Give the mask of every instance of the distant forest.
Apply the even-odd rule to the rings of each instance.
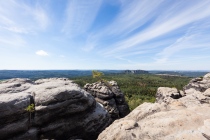
[[[132,110],[141,104],[145,102],[155,102],[155,95],[158,87],[174,87],[180,90],[189,82],[191,78],[187,77],[171,76],[165,76],[150,74],[117,74],[113,75],[111,74],[109,75],[105,75],[101,78],[108,80],[108,81],[112,80],[117,81],[118,84],[120,88],[124,94],[127,102],[128,102],[130,109]],[[78,84],[82,87],[87,83],[92,83],[97,81],[98,80],[92,78],[92,76],[85,76],[83,77],[79,77],[73,78],[74,82]]]

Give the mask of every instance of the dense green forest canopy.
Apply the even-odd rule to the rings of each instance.
[[[141,104],[145,102],[155,102],[155,95],[158,87],[174,87],[180,90],[190,81],[189,77],[169,76],[165,76],[149,74],[112,74],[108,75],[103,75],[102,78],[108,80],[106,81],[112,80],[116,81],[124,94],[127,102],[128,102],[130,109],[132,110]],[[74,82],[78,84],[82,87],[87,83],[92,83],[97,81],[98,80],[91,77],[93,76],[86,76],[82,77],[79,77],[73,78]]]

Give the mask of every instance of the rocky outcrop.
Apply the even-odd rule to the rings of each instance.
[[[85,90],[92,94],[92,95],[96,100],[98,103],[102,104],[107,111],[108,111],[111,116],[113,121],[119,118],[121,118],[127,115],[130,111],[128,105],[125,100],[124,95],[121,91],[116,81],[107,81],[109,82],[103,81],[102,82],[98,82],[90,84],[89,83],[84,86]]]
[[[64,78],[52,78],[50,79],[41,79],[34,82],[28,79],[13,79],[1,82],[0,87],[0,133],[1,139],[95,139],[101,131],[105,129],[109,125],[111,121],[110,116],[106,110],[99,104],[95,100],[89,93],[82,89],[76,84],[69,80]],[[29,105],[35,103],[35,111],[33,112],[26,111],[26,109]]]
[[[178,99],[182,97],[182,96],[176,88],[161,87],[159,87],[156,94],[156,102],[160,103],[165,102],[170,102],[168,101],[166,100],[174,99]]]
[[[210,140],[210,99],[209,94],[210,86],[210,73],[201,78],[192,79],[189,84],[184,87],[183,91],[179,91],[174,88],[170,88],[162,87],[158,89],[156,96],[156,103],[145,103],[139,106],[135,109],[128,115],[124,118],[117,120],[113,123],[100,134],[98,138],[100,140],[109,140],[116,139],[114,140],[129,139],[140,139],[163,140],[161,139],[170,140],[179,140],[183,139],[192,140]]]
[[[203,92],[207,89],[210,88],[210,78],[206,78],[206,76],[202,77],[204,78],[196,78],[191,80],[189,84],[184,87],[185,92],[187,93],[191,93],[193,89],[194,92]]]

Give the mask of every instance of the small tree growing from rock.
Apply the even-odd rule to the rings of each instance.
[[[93,70],[92,73],[93,78],[96,78],[100,80],[101,81],[103,81],[103,79],[101,78],[103,74],[104,75],[102,72],[100,72]]]
[[[117,119],[125,116],[130,112],[127,104],[125,101],[123,93],[121,91],[117,85],[117,82],[113,81],[109,81],[102,79],[102,77],[103,73],[101,72],[96,71],[92,71],[92,74],[93,78],[97,78],[98,80],[98,82],[91,84],[87,84],[84,86],[87,92],[88,90],[94,97],[98,103],[101,103],[111,116],[111,117],[113,121]]]
[[[93,78],[96,78],[100,80],[100,82],[104,83],[112,92],[112,86],[106,81],[108,80],[102,79],[102,77],[104,74],[105,73],[93,70],[92,73]]]
[[[29,112],[30,113],[34,112],[35,110],[35,105],[33,104],[32,104],[28,105],[28,106],[25,110]]]
[[[25,109],[28,113],[29,111],[29,117],[28,130],[30,128],[30,124],[33,118],[32,115],[35,111],[35,106],[32,102],[32,104],[28,105],[26,109]]]

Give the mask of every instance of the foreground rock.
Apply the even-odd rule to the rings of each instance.
[[[109,140],[116,139],[114,140],[129,139],[142,139],[163,140],[161,139],[170,140],[180,140],[184,139],[191,140],[210,140],[210,98],[209,94],[210,88],[210,73],[201,78],[193,79],[188,85],[184,87],[183,91],[179,91],[174,88],[166,88],[162,87],[158,89],[156,96],[156,103],[145,103],[141,105],[135,109],[128,115],[124,118],[116,121],[107,128],[99,135],[98,140]]]
[[[121,91],[117,84],[118,83],[114,81],[110,81],[108,82],[98,82],[90,84],[89,83],[84,86],[85,90],[92,94],[92,95],[96,100],[96,101],[104,106],[104,107],[109,113],[110,114],[113,121],[120,118],[125,117],[130,111],[128,105],[125,100],[124,95]]]
[[[5,81],[0,84],[0,122],[1,126],[0,129],[0,133],[1,139],[95,139],[102,130],[107,127],[110,123],[110,116],[104,108],[99,104],[95,100],[89,93],[79,87],[71,81],[64,78],[54,78],[50,79],[41,79],[34,82],[27,79],[13,79]],[[31,103],[35,103],[35,112],[30,113],[25,110]]]

